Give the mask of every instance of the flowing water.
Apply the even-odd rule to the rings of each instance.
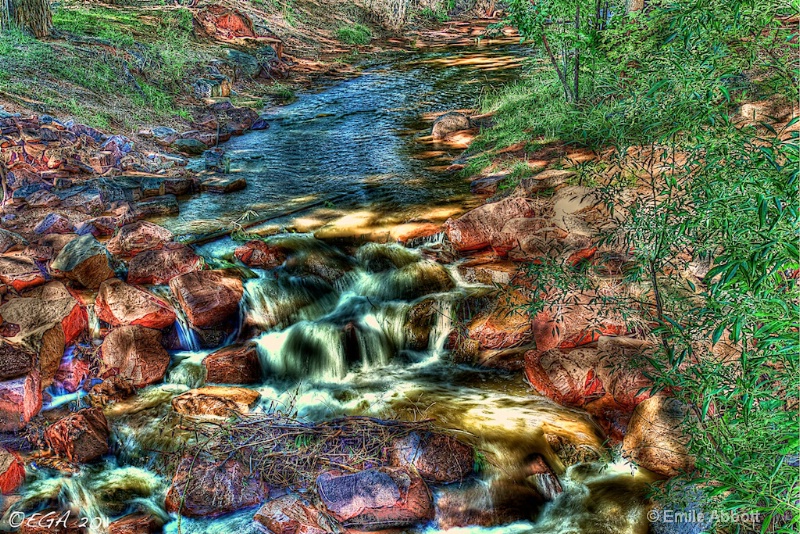
[[[434,489],[439,506],[455,500],[471,511],[489,507],[508,511],[509,524],[492,527],[467,526],[448,530],[453,533],[647,533],[643,497],[648,476],[610,455],[607,461],[576,464],[563,471],[544,434],[561,436],[576,444],[602,449],[602,437],[596,425],[585,413],[561,407],[533,393],[519,373],[508,373],[452,363],[446,346],[455,318],[476,306],[491,288],[464,283],[455,266],[432,261],[442,244],[434,238],[416,247],[371,243],[339,248],[307,234],[280,234],[270,239],[293,251],[293,261],[271,271],[249,270],[237,328],[226,342],[255,340],[264,371],[259,409],[290,411],[309,422],[346,414],[415,420],[433,419],[440,426],[458,430],[482,451],[480,475],[468,484]],[[247,176],[248,189],[228,196],[201,195],[183,202],[181,216],[163,222],[178,233],[206,231],[236,218],[246,209],[277,216],[297,206],[337,197],[336,204],[295,216],[328,219],[366,212],[386,225],[426,219],[433,212],[459,213],[471,204],[468,185],[458,176],[441,172],[459,153],[459,149],[429,143],[430,112],[470,106],[484,89],[514,77],[520,66],[521,51],[506,47],[417,54],[372,69],[359,77],[302,97],[271,115],[271,129],[234,139],[226,145],[233,172]],[[114,516],[137,507],[166,517],[161,506],[168,482],[154,471],[149,452],[174,439],[174,429],[166,426],[172,397],[204,382],[202,359],[213,349],[201,349],[185,318],[178,318],[178,340],[185,350],[172,352],[172,365],[164,384],[143,389],[136,398],[112,406],[107,413],[113,424],[115,458],[72,475],[56,476],[49,469],[36,469],[22,504],[49,498],[90,515]],[[254,532],[251,509],[218,519],[180,521],[181,533]],[[528,464],[537,453],[557,468],[564,491],[546,504],[535,495],[553,491],[552,480],[528,475]],[[225,238],[197,248],[212,262],[230,259],[235,242]],[[424,532],[438,532],[445,524],[424,526]],[[165,530],[177,533],[179,524],[173,518]],[[457,519],[452,512],[443,514],[452,525]],[[167,287],[153,290],[167,298]]]

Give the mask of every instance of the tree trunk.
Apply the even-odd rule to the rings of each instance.
[[[50,0],[0,0],[0,31],[15,27],[27,32],[38,38],[44,37],[49,35],[52,25],[52,16],[50,4]]]

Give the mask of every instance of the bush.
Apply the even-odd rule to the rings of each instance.
[[[347,26],[343,26],[337,29],[336,34],[338,40],[351,45],[367,45],[372,39],[372,31],[367,27],[358,23],[354,23]]]

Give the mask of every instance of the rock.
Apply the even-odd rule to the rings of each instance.
[[[662,396],[656,396],[644,401],[637,406],[630,421],[623,443],[623,454],[633,461],[651,471],[670,477],[694,470],[694,461],[687,449],[689,438],[684,431],[683,426],[689,416],[687,406],[676,399]]]
[[[203,261],[201,257],[195,254],[192,249],[184,245],[176,243],[170,243],[157,250],[148,250],[136,255],[130,262],[127,280],[129,284],[168,284],[174,277],[201,269]]]
[[[162,532],[163,522],[161,518],[145,513],[134,513],[122,517],[112,522],[108,526],[108,534],[156,534]]]
[[[428,482],[439,484],[461,481],[473,472],[474,460],[474,453],[471,447],[448,435],[434,432],[413,432],[408,435],[393,442],[389,450],[388,456],[391,465],[416,469],[420,476]]]
[[[407,314],[404,326],[407,342],[407,347],[412,350],[421,351],[427,349],[430,343],[430,333],[438,313],[437,302],[434,298],[427,298],[411,306]]]
[[[535,213],[526,199],[516,198],[509,198],[497,202],[486,204],[468,212],[458,219],[448,219],[444,225],[446,235],[457,251],[461,252],[486,248],[499,241],[504,245],[508,240],[501,234],[506,222],[512,219],[530,217]]]
[[[261,66],[257,58],[252,55],[233,49],[225,49],[224,52],[227,62],[233,66],[237,74],[237,79],[240,75],[242,76],[252,78],[258,76],[261,71]]]
[[[261,368],[255,345],[234,345],[217,351],[205,357],[202,363],[206,370],[206,382],[211,383],[236,384],[252,384],[261,382]]]
[[[534,316],[532,325],[533,335],[537,350],[541,352],[557,348],[563,337],[563,326],[547,311],[540,311]]]
[[[135,394],[136,390],[129,379],[126,379],[119,376],[113,376],[104,380],[93,387],[90,392],[90,398],[93,405],[101,406],[105,406],[113,402],[117,402]]]
[[[223,324],[238,313],[240,301],[243,295],[243,287],[241,279],[227,274],[223,271],[197,271],[178,276],[172,279],[169,284],[172,292],[192,325],[199,328],[209,328]]]
[[[90,234],[97,237],[113,236],[120,223],[116,217],[105,216],[107,217],[97,217],[80,223],[76,228],[76,233],[79,235],[83,235]]]
[[[553,189],[563,184],[576,175],[574,171],[553,169],[544,171],[533,176],[522,180],[520,182],[512,194],[513,196],[530,197],[549,189]]]
[[[101,408],[85,408],[59,420],[45,430],[45,440],[49,448],[59,455],[74,463],[86,463],[96,459],[108,453],[109,426]]]
[[[500,174],[494,174],[473,180],[470,185],[470,192],[477,195],[486,195],[490,196],[496,194],[500,186],[508,177],[508,173],[502,173]]]
[[[38,414],[42,405],[41,385],[38,370],[34,369],[24,376],[0,382],[0,432],[14,432],[23,429],[34,415]]]
[[[208,146],[199,140],[190,138],[179,138],[172,142],[171,147],[177,151],[189,155],[201,155],[204,151],[208,149]]]
[[[38,357],[37,353],[24,347],[9,343],[4,340],[0,340],[0,380],[18,377],[26,374],[36,367]]]
[[[466,282],[482,284],[493,286],[496,284],[509,284],[520,269],[518,264],[511,261],[499,259],[497,256],[489,252],[490,253],[483,253],[472,259],[458,264],[457,269]]]
[[[469,339],[478,340],[480,349],[503,349],[518,346],[529,341],[532,335],[530,318],[527,313],[517,308],[515,304],[524,302],[524,297],[518,294],[514,294],[514,301],[510,303],[499,299],[490,310],[476,317],[467,327]]]
[[[574,444],[568,439],[557,434],[545,432],[544,436],[551,449],[557,456],[564,466],[568,467],[580,463],[600,461],[603,457],[603,453],[590,445],[584,444]]]
[[[74,232],[74,225],[65,217],[56,213],[50,213],[34,227],[34,232],[39,235],[54,234],[65,234]]]
[[[137,202],[135,210],[139,217],[145,218],[150,217],[171,215],[179,213],[179,207],[175,195],[168,194],[152,197]]]
[[[162,381],[170,361],[169,355],[161,344],[162,335],[160,331],[134,325],[132,326],[123,326],[113,329],[104,339],[101,347],[102,365],[104,373],[112,372],[125,379],[129,379],[134,387],[139,388]]]
[[[112,326],[131,325],[137,325],[154,329],[163,329],[172,325],[176,321],[176,316],[170,305],[149,292],[116,279],[112,279],[102,282],[95,303],[95,312],[98,318]]]
[[[460,531],[459,527],[469,527],[470,532],[475,526],[488,527],[496,527],[520,521],[530,520],[542,503],[542,499],[534,489],[527,486],[521,492],[518,484],[509,488],[504,484],[496,484],[488,485],[479,481],[469,481],[464,483],[448,485],[437,489],[436,507],[435,514],[437,528],[442,531],[453,529]],[[492,531],[503,532],[502,527]]]
[[[329,518],[310,503],[301,497],[292,493],[267,502],[255,513],[254,520],[261,525],[269,532],[273,534],[328,534],[340,531],[330,518]]]
[[[43,271],[32,258],[23,253],[9,253],[0,255],[0,281],[10,286],[18,292],[46,283],[46,277]]]
[[[167,229],[152,223],[145,221],[138,221],[133,223],[122,226],[114,237],[108,241],[107,246],[108,251],[115,255],[125,257],[130,256],[134,256],[144,251],[159,248],[173,239],[173,234]]]
[[[282,247],[269,244],[262,240],[251,240],[235,249],[234,256],[248,266],[268,269],[278,267],[283,264],[287,257],[287,251]]]
[[[177,413],[194,416],[206,415],[222,417],[229,417],[235,413],[248,413],[258,402],[260,395],[257,391],[245,388],[221,386],[209,386],[190,390],[172,399],[172,407]]]
[[[569,351],[555,350],[547,351],[532,350],[525,354],[525,373],[528,380],[537,392],[563,405],[581,407],[605,395],[605,389],[596,371],[600,358],[594,349],[577,349]]]
[[[238,38],[252,38],[257,36],[252,20],[243,12],[220,5],[214,5],[212,4],[196,13],[195,18],[201,29],[209,36],[218,40],[232,40]]]
[[[7,252],[17,250],[22,250],[28,243],[22,236],[6,229],[0,229],[0,253],[3,254]]]
[[[540,495],[548,501],[554,500],[563,490],[560,481],[553,471],[540,454],[536,454],[528,463],[528,470]]]
[[[185,455],[178,465],[165,501],[166,510],[171,513],[178,513],[187,517],[213,517],[260,504],[268,495],[268,489],[257,474],[252,472],[240,461],[234,458],[223,462],[201,453],[200,455]]]
[[[359,530],[378,530],[405,527],[432,519],[434,511],[431,494],[420,476],[403,468],[380,468],[362,471],[354,474],[343,474],[337,471],[330,471],[322,474],[317,478],[316,485],[320,499],[330,514],[347,527]]]
[[[0,445],[0,495],[8,495],[13,493],[21,486],[25,479],[25,466],[22,460],[18,454],[5,448]]]
[[[229,97],[232,89],[230,80],[227,76],[221,75],[213,75],[197,79],[193,85],[195,96],[200,99],[207,98]],[[189,153],[195,154],[194,151]]]
[[[114,277],[115,273],[110,264],[111,259],[105,247],[92,235],[84,235],[73,240],[62,249],[51,264],[51,268],[86,288],[97,289],[103,281]]]
[[[201,180],[200,184],[201,190],[214,193],[226,194],[245,189],[247,185],[246,178],[238,176],[237,177],[227,176],[213,176]]]
[[[90,372],[89,363],[84,359],[76,357],[65,357],[61,362],[58,369],[55,374],[53,382],[55,389],[68,393],[72,393],[79,390],[84,380],[90,376]]]
[[[61,282],[51,282],[25,292],[21,298],[12,299],[0,307],[0,315],[3,319],[3,326],[14,325],[14,335],[6,339],[12,343],[38,353],[38,369],[42,387],[51,385],[59,366],[66,347],[74,343],[88,327],[88,316],[78,300],[74,298]]]
[[[433,139],[438,140],[444,139],[449,134],[457,131],[469,129],[471,125],[469,117],[461,113],[455,112],[450,112],[442,115],[435,120],[432,129],[432,135]]]

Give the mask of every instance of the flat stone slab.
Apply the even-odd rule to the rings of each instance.
[[[201,180],[201,190],[216,193],[226,194],[244,189],[247,185],[246,180],[242,177],[227,177],[215,176]]]

